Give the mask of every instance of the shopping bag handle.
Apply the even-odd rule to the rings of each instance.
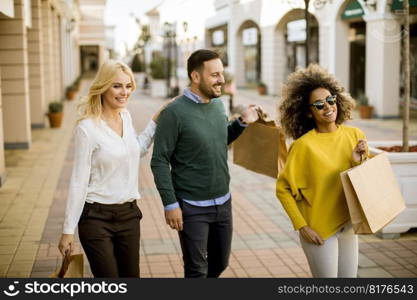
[[[66,249],[64,257],[61,267],[61,268],[58,274],[58,278],[63,278],[67,271],[70,263],[71,259],[70,251]]]
[[[360,164],[362,164],[364,162],[368,160],[368,156],[366,155],[360,154]]]
[[[271,120],[268,114],[260,110],[257,110],[258,116],[259,117],[257,121],[259,123],[267,125],[276,125],[274,120]]]

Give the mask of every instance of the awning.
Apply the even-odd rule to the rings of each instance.
[[[356,0],[351,0],[347,5],[341,16],[343,20],[352,19],[356,18],[361,17],[364,15],[364,11],[362,5]]]
[[[393,0],[391,7],[391,9],[392,11],[401,10],[403,9],[403,0]],[[417,10],[417,0],[409,0],[410,9],[412,12],[416,12]]]

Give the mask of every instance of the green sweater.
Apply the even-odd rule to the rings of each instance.
[[[164,206],[174,203],[179,199],[184,199],[196,201],[217,198],[228,193],[230,179],[227,162],[227,145],[240,135],[244,128],[236,121],[229,125],[227,119],[222,102],[218,99],[213,99],[208,103],[196,103],[185,96],[181,96],[165,108],[160,114],[156,131],[151,166],[156,186],[162,199]]]

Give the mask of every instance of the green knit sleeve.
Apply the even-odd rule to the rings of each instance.
[[[154,180],[164,206],[177,202],[172,182],[170,166],[172,154],[174,153],[176,146],[180,128],[179,119],[172,107],[168,106],[165,110],[161,112],[158,121],[154,139],[154,147],[151,162],[151,168],[154,176]]]

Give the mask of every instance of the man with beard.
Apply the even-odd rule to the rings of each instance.
[[[223,104],[218,98],[221,94],[221,88],[224,83],[223,66],[218,54],[209,50],[196,50],[187,61],[188,76],[191,82],[190,87],[184,90],[184,94],[173,102],[160,114],[155,135],[154,148],[151,164],[154,179],[164,206],[166,222],[172,229],[178,230],[183,256],[185,277],[218,277],[227,267],[231,249],[232,231],[232,220],[231,197],[229,190],[230,177],[227,162],[227,145],[234,141],[243,131],[247,124],[254,122],[258,119],[257,106],[251,105],[246,108],[239,119],[228,124]]]

